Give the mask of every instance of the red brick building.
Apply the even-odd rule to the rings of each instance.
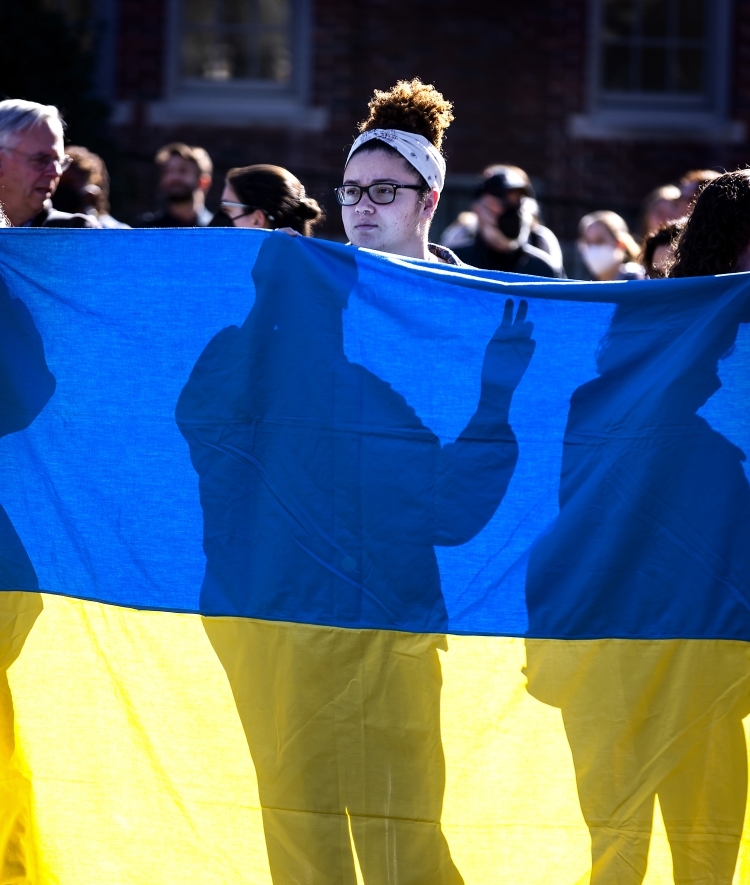
[[[537,186],[547,222],[565,239],[573,238],[578,217],[594,208],[612,208],[633,219],[643,196],[653,187],[673,180],[688,168],[708,166],[734,168],[750,160],[750,0],[210,0],[100,0],[103,86],[114,102],[113,130],[126,158],[128,203],[118,208],[126,216],[151,207],[153,196],[152,154],[165,141],[180,140],[206,147],[217,165],[217,195],[222,172],[230,166],[269,161],[290,167],[329,211],[328,234],[338,233],[338,212],[330,189],[339,181],[346,152],[372,90],[415,75],[435,84],[454,103],[456,118],[446,140],[448,179],[439,226],[466,201],[475,176],[490,162],[510,162],[526,168]]]

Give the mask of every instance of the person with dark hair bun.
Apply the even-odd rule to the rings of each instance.
[[[344,227],[351,244],[397,255],[453,264],[462,264],[449,249],[429,242],[428,234],[445,181],[445,162],[441,149],[445,131],[453,119],[452,106],[433,86],[414,79],[400,82],[386,92],[376,90],[369,104],[369,116],[359,124],[360,134],[355,140],[347,158],[343,184],[335,189],[341,207]]]
[[[259,164],[230,170],[227,175],[222,196],[220,218],[228,226],[265,229],[288,228],[305,236],[311,236],[312,227],[322,218],[321,208],[315,200],[308,197],[301,182],[285,168],[268,164]],[[217,218],[212,226],[220,226]]]
[[[676,246],[675,259],[669,272],[669,277],[681,277],[711,275],[750,271],[750,169],[723,174],[707,184],[701,192]]]

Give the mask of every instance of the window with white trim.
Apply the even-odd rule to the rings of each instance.
[[[588,114],[572,118],[572,134],[597,137],[637,135],[640,128],[645,134],[661,131],[667,133],[677,131],[733,140],[740,134],[737,125],[726,120],[729,32],[731,0],[591,0]]]
[[[150,103],[150,122],[160,124],[187,123],[228,126],[267,125],[319,130],[326,125],[327,116],[324,109],[310,107],[309,96],[312,0],[168,0],[168,23],[165,92],[163,100]]]

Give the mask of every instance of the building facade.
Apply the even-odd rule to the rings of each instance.
[[[175,139],[205,146],[216,164],[215,203],[226,168],[267,161],[291,168],[327,210],[326,235],[342,234],[332,188],[339,182],[345,157],[372,91],[413,75],[433,83],[454,103],[456,118],[445,140],[449,177],[437,226],[442,227],[468,202],[477,176],[485,165],[504,161],[526,168],[536,185],[547,223],[565,240],[572,241],[579,217],[592,209],[612,208],[634,222],[644,194],[695,167],[736,168],[750,160],[750,0],[355,0],[100,0],[95,12],[100,18],[101,88],[113,103],[112,131],[121,150],[129,185],[120,212],[130,218],[152,206],[154,185],[153,155],[160,145]]]

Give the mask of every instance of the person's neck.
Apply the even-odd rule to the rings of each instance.
[[[424,260],[430,260],[431,253],[429,251],[427,237],[423,238],[413,238],[400,244],[396,247],[388,251],[396,255]]]
[[[205,196],[201,191],[193,194],[191,199],[183,201],[170,201],[167,205],[167,211],[169,215],[181,221],[189,223],[195,221],[205,205]]]

